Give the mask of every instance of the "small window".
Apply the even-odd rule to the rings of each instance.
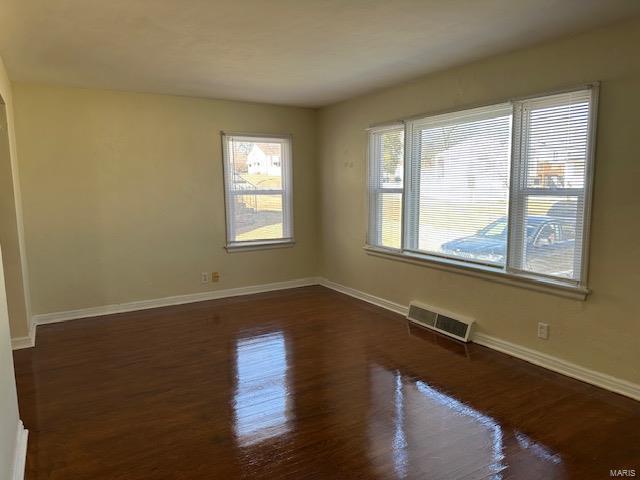
[[[223,134],[224,172],[227,227],[227,249],[235,249],[288,244],[293,243],[291,156],[291,139],[287,136],[274,136]]]

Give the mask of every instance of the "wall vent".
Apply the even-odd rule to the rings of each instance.
[[[411,322],[444,334],[461,341],[468,342],[472,325],[474,320],[429,306],[415,302],[410,302],[409,311],[407,317]]]

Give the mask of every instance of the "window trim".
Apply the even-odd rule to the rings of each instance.
[[[223,188],[225,210],[225,249],[229,252],[242,252],[269,249],[291,247],[295,244],[294,229],[293,184],[293,138],[291,134],[256,133],[229,131],[220,131],[222,150]],[[242,137],[252,141],[256,141],[272,139],[282,141],[288,150],[286,160],[281,159],[283,170],[283,185],[281,189],[275,190],[252,190],[250,194],[261,195],[281,195],[283,202],[283,232],[289,232],[289,236],[275,239],[260,239],[237,241],[231,241],[233,229],[230,197],[240,194],[245,191],[231,192],[227,184],[230,173],[228,169],[228,137]]]
[[[582,237],[583,253],[581,260],[581,280],[580,285],[587,288],[588,282],[590,251],[591,228],[592,216],[592,204],[595,174],[595,163],[597,136],[597,125],[600,90],[600,82],[594,82],[591,86],[591,107],[589,122],[589,130],[587,136],[589,140],[589,150],[587,154],[586,173],[584,195],[584,208]]]
[[[403,192],[402,199],[402,218],[401,249],[395,249],[371,244],[369,233],[371,223],[367,224],[367,233],[364,248],[366,253],[375,256],[462,274],[579,300],[585,300],[591,291],[587,286],[590,249],[593,186],[594,182],[598,108],[600,82],[596,81],[540,93],[510,98],[506,100],[467,106],[461,106],[451,109],[431,112],[386,122],[371,125],[367,130],[369,140],[372,132],[404,125],[405,140]],[[511,185],[514,180],[514,166],[520,159],[520,139],[515,137],[523,131],[515,126],[518,115],[517,107],[520,102],[548,96],[583,90],[591,91],[588,138],[588,148],[585,165],[586,171],[584,187],[577,196],[583,201],[583,220],[580,280],[562,279],[561,278],[514,269],[510,266],[508,258],[513,254],[509,232],[507,244],[507,255],[504,268],[475,262],[469,262],[413,251],[409,245],[405,245],[406,233],[410,220],[406,214],[407,197],[413,188],[414,176],[410,174],[411,162],[411,127],[415,121],[431,116],[460,112],[472,109],[510,103],[514,105],[513,115],[511,160],[508,214],[511,219],[514,190]],[[367,178],[369,182],[372,164],[370,148],[367,148]],[[370,188],[367,183],[368,212],[367,216],[370,223],[372,217]],[[516,189],[518,194],[522,194],[523,189]]]
[[[363,248],[368,255],[435,269],[474,277],[496,282],[578,300],[585,300],[591,290],[584,286],[572,285],[550,278],[544,278],[538,275],[532,276],[525,273],[516,273],[508,272],[504,269],[487,265],[473,264],[448,258],[397,250],[374,246],[366,244]]]

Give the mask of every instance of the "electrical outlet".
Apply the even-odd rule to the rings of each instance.
[[[539,322],[538,325],[537,334],[538,338],[547,340],[549,336],[549,325],[546,323]]]
[[[219,272],[212,272],[211,277],[211,281],[214,282],[218,282],[220,278],[220,276]]]
[[[206,284],[209,283],[209,273],[207,272],[202,272],[201,275],[201,282],[202,284]]]

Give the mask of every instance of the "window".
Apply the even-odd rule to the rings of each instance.
[[[421,253],[496,265],[504,265],[507,239],[506,232],[511,135],[511,109],[509,103],[492,107],[476,109],[417,120],[408,125],[412,153],[410,159],[411,191],[416,193],[407,197],[407,248]],[[477,248],[478,243],[485,248]]]
[[[274,246],[293,243],[293,230],[291,193],[292,189],[291,168],[291,137],[230,134],[223,133],[224,171],[227,229],[227,249],[253,248],[259,246]]]
[[[459,267],[577,288],[585,288],[585,251],[590,188],[594,108],[597,86],[575,91],[520,100],[484,107],[408,120],[400,124],[372,128],[369,132],[369,222],[368,245],[375,250]]]
[[[403,154],[404,150],[404,129],[402,125],[397,125],[374,130],[370,136],[370,157],[373,161],[369,179],[370,183],[370,223],[372,227],[369,231],[371,244],[398,249],[401,245],[404,162]]]

